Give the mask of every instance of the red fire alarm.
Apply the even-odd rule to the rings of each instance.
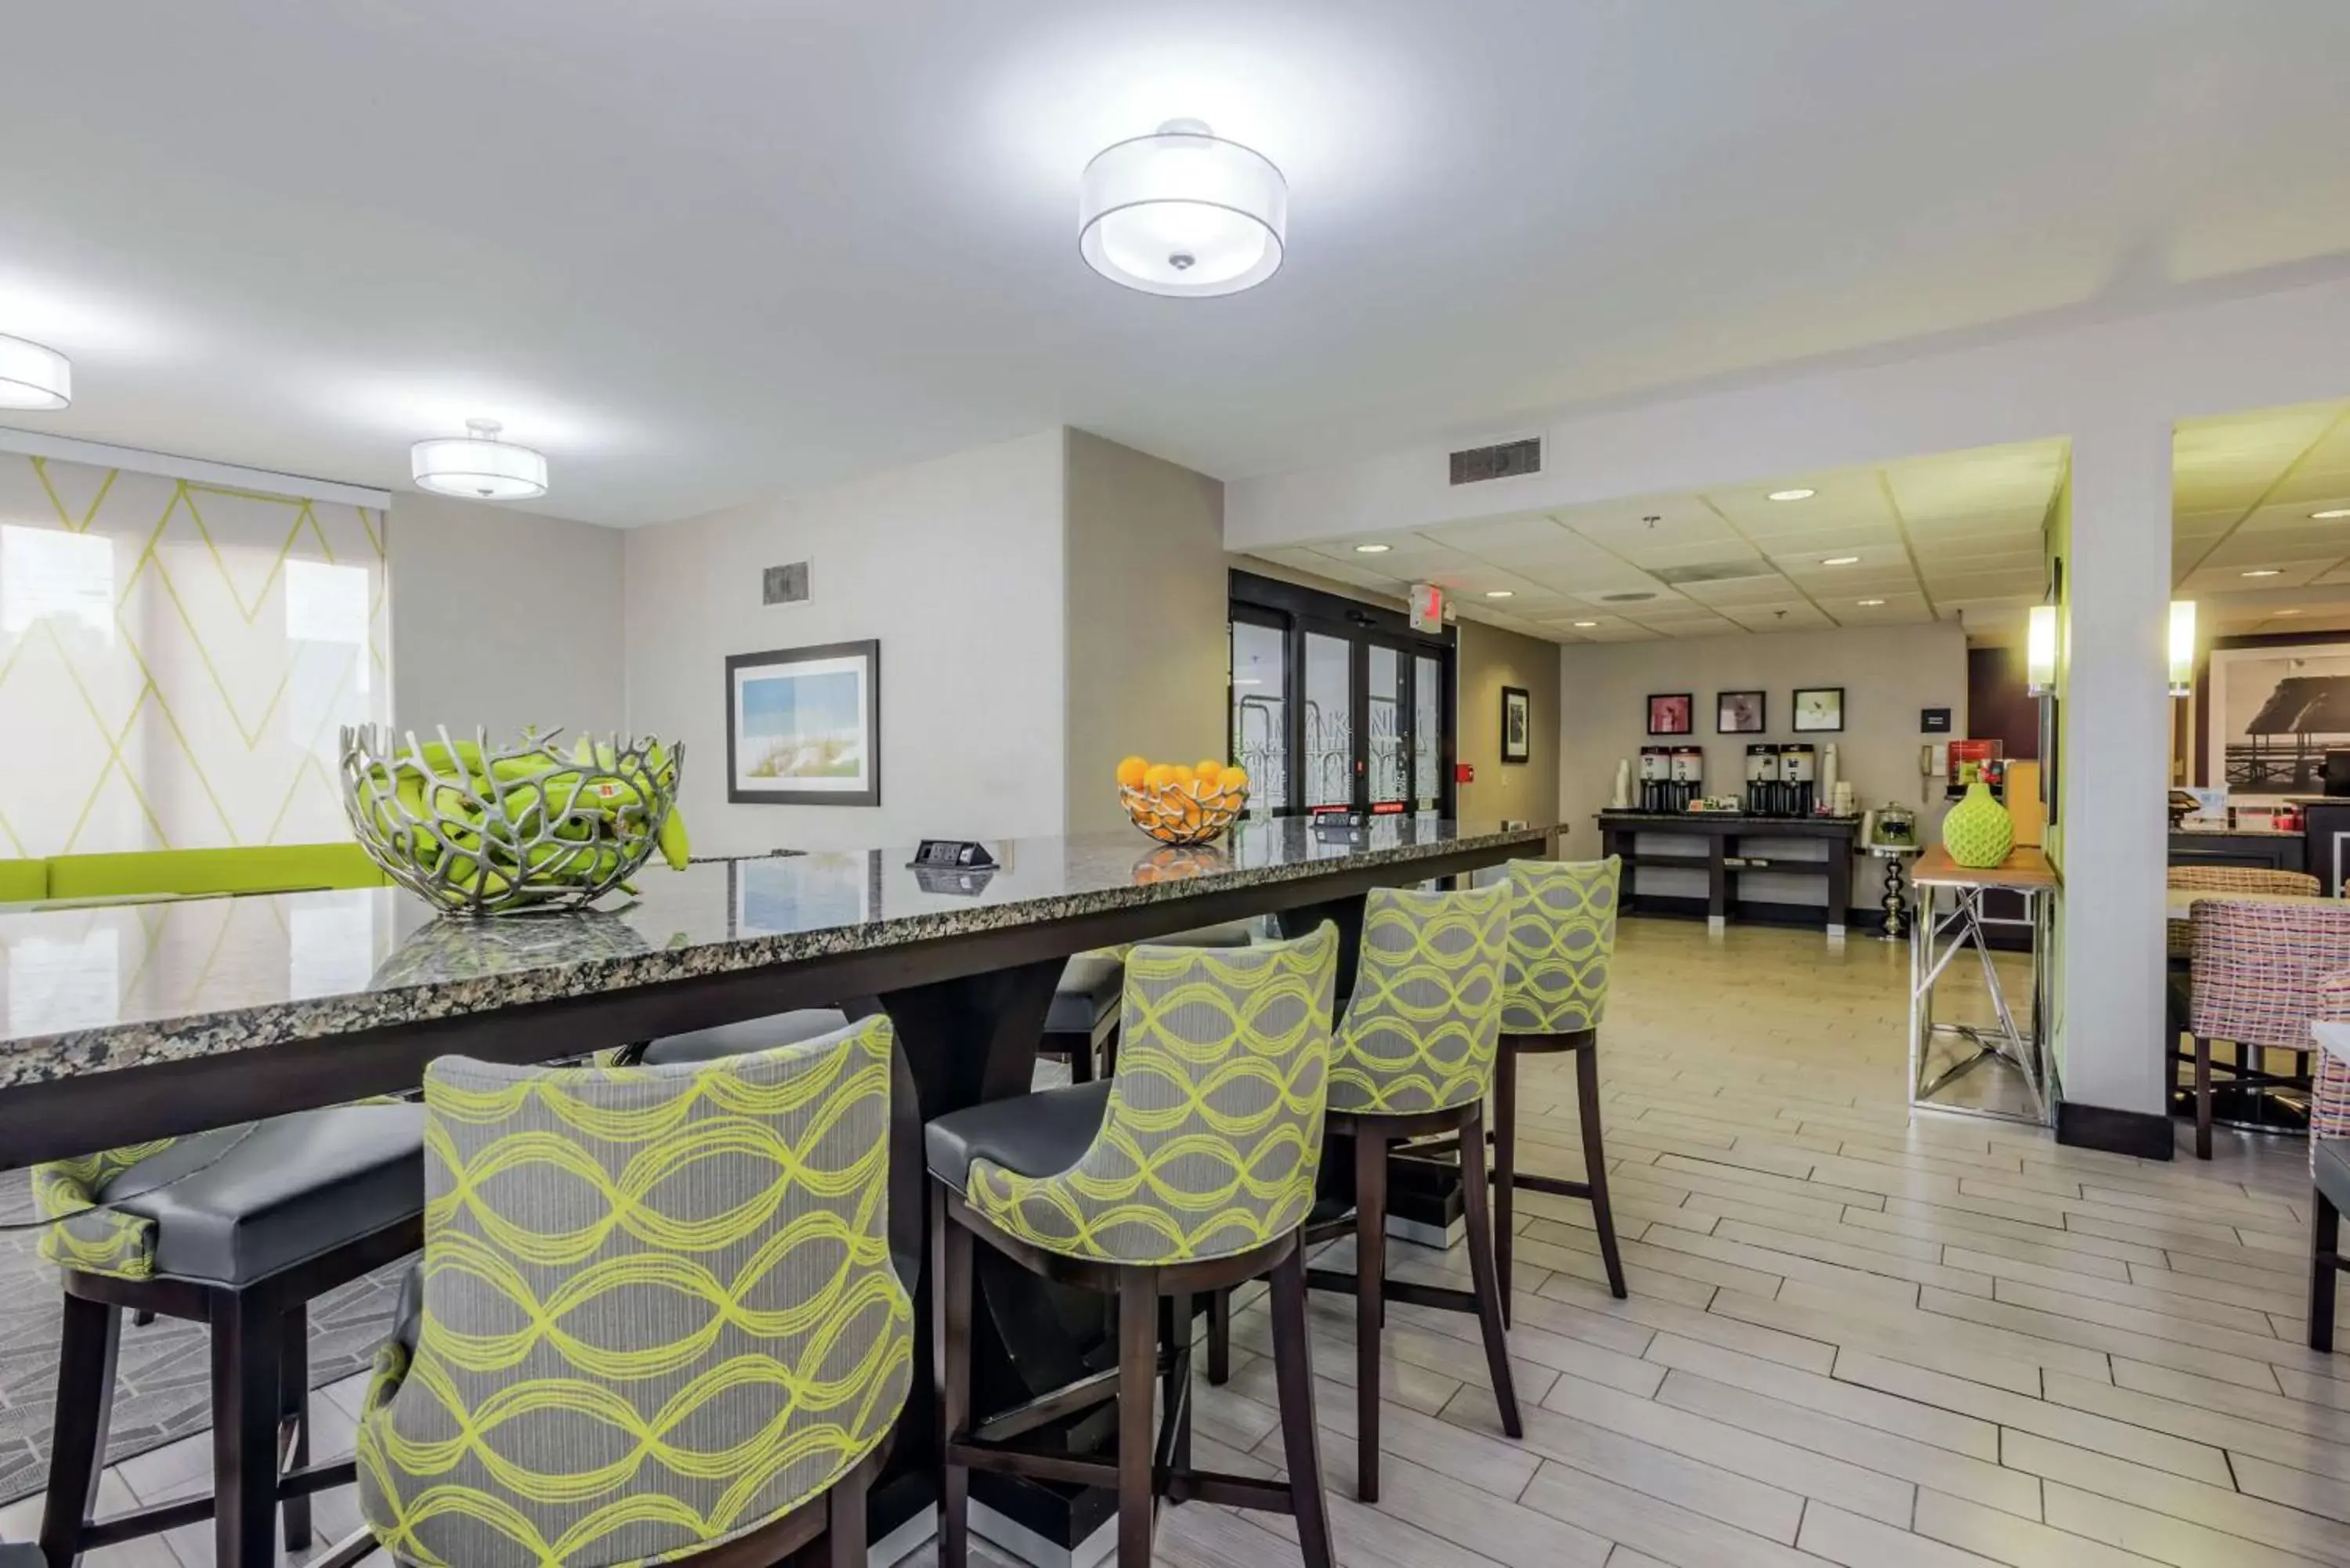
[[[1457,784],[1469,784],[1474,782],[1474,771],[1473,763],[1461,762],[1455,764],[1455,778]]]

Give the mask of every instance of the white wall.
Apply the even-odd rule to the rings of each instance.
[[[1064,433],[1058,429],[805,494],[770,498],[625,535],[627,711],[638,729],[681,738],[689,750],[681,796],[696,853],[909,846],[920,836],[1000,836],[1059,834],[1065,813]],[[737,653],[867,639],[880,640],[881,803],[877,808],[726,805],[724,657]],[[811,562],[811,601],[772,608],[762,606],[762,567],[801,560]]]
[[[1067,798],[1070,833],[1109,831],[1128,826],[1113,783],[1115,764],[1128,753],[1185,763],[1226,755],[1229,571],[1222,545],[1222,485],[1216,480],[1084,431],[1066,431]]]
[[[625,726],[622,600],[623,535],[616,530],[492,505],[403,492],[393,498],[389,528],[395,727],[427,733],[442,723],[461,735],[481,725],[495,735],[560,726],[571,733],[618,730]]]
[[[1922,802],[1918,764],[1919,709],[1951,707],[1956,736],[1967,734],[1967,672],[1964,632],[1953,623],[1564,647],[1560,650],[1562,757],[1559,807],[1564,855],[1593,858],[1601,847],[1593,815],[1607,804],[1618,760],[1632,760],[1637,781],[1638,749],[1646,744],[1698,743],[1705,749],[1707,794],[1742,794],[1746,745],[1755,742],[1806,742],[1837,745],[1841,771],[1864,809],[1890,800],[1919,809],[1922,832],[1938,827],[1943,802]],[[1792,727],[1792,692],[1797,687],[1843,686],[1846,730],[1841,733],[1796,733]],[[1764,691],[1768,731],[1752,736],[1715,734],[1716,696],[1723,691]],[[1646,733],[1646,696],[1685,691],[1694,694],[1695,733],[1679,742]],[[1741,896],[1768,902],[1823,903],[1825,885],[1816,877],[1755,875],[1740,878]],[[1656,894],[1704,896],[1702,873],[1642,872],[1641,886]],[[1873,907],[1880,900],[1879,884],[1856,867],[1852,897],[1856,907]]]

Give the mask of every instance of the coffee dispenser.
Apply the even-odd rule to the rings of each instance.
[[[1638,757],[1638,806],[1642,812],[1659,813],[1673,809],[1668,803],[1670,786],[1670,749],[1663,746],[1642,746]]]
[[[1745,792],[1745,811],[1750,815],[1774,815],[1775,794],[1780,774],[1780,749],[1776,744],[1751,742],[1746,749]]]
[[[1817,755],[1815,747],[1808,743],[1784,745],[1781,750],[1780,765],[1781,815],[1794,817],[1809,817],[1816,806]]]
[[[1704,753],[1701,745],[1684,745],[1672,748],[1669,762],[1671,803],[1667,809],[1677,812],[1686,811],[1693,802],[1702,795]]]

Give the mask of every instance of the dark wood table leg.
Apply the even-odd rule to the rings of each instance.
[[[1708,917],[1710,930],[1721,930],[1725,924],[1729,909],[1729,837],[1724,834],[1711,833],[1706,836],[1708,861]]]
[[[1844,937],[1852,894],[1852,846],[1846,840],[1832,838],[1827,840],[1828,851],[1826,929],[1829,936],[1838,938]]]

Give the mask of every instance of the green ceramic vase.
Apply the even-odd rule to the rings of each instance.
[[[1941,827],[1943,842],[1953,860],[1964,867],[1981,868],[1998,866],[2009,854],[2013,843],[2013,824],[2005,807],[1991,795],[1986,784],[1978,780],[1970,784],[1960,803],[1948,813]]]

